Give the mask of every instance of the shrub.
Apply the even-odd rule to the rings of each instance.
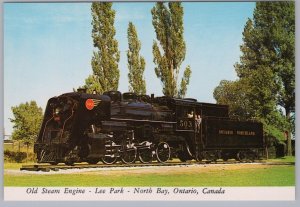
[[[17,163],[21,163],[27,156],[25,152],[16,152],[14,158],[14,159]]]
[[[5,161],[14,162],[20,163],[24,161],[26,159],[27,155],[25,152],[16,152],[8,150],[5,150],[4,153],[4,159]]]

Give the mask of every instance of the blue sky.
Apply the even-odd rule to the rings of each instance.
[[[91,22],[90,3],[4,3],[4,10],[4,126],[6,134],[11,134],[13,128],[8,118],[12,118],[11,107],[27,101],[34,100],[44,109],[49,98],[69,91],[84,84],[84,81],[92,71],[90,63],[93,49],[91,34]],[[192,70],[192,76],[188,88],[187,97],[197,98],[197,101],[215,103],[212,92],[222,79],[233,80],[237,78],[233,65],[239,60],[240,52],[239,47],[242,42],[242,34],[247,18],[252,18],[255,2],[184,2],[184,18],[185,38],[187,49],[185,60],[182,65],[181,75],[185,66],[190,65]],[[127,29],[129,21],[133,22],[136,27],[139,37],[142,43],[141,55],[145,57],[146,63],[145,75],[148,94],[162,95],[162,86],[154,71],[152,48],[153,41],[156,37],[152,24],[151,9],[155,3],[114,3],[113,7],[116,11],[115,28],[121,54],[119,66],[121,76],[118,89],[123,92],[128,91],[127,66],[126,52],[128,48],[127,35]]]

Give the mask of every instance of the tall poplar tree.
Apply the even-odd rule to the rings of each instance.
[[[118,49],[118,41],[114,38],[116,31],[114,27],[115,12],[112,8],[112,2],[93,2],[91,7],[92,19],[92,32],[93,44],[96,49],[93,53],[93,56],[91,62],[93,74],[89,76],[86,80],[86,87],[88,92],[96,91],[98,93],[102,93],[106,91],[113,90],[117,90],[118,88],[120,72],[119,73],[118,65],[120,57],[120,53]]]
[[[254,117],[258,118],[265,123],[266,128],[268,128],[272,131],[277,131],[277,138],[282,135],[284,131],[293,132],[293,121],[292,116],[294,112],[295,104],[295,7],[295,3],[291,1],[289,2],[257,2],[254,12],[253,20],[249,19],[245,26],[243,34],[243,42],[241,49],[242,54],[239,62],[235,66],[236,71],[239,78],[238,82],[246,83],[244,100],[248,102],[246,111],[250,111]],[[289,133],[287,149],[289,155],[291,155],[291,133]],[[279,108],[281,107],[285,109],[285,114]]]
[[[129,22],[127,34],[128,36],[128,44],[129,50],[127,51],[128,67],[129,71],[128,75],[130,86],[129,85],[129,90],[136,93],[137,94],[146,94],[146,85],[145,80],[143,74],[144,74],[145,66],[145,61],[143,57],[139,54],[141,47],[141,42],[139,41],[136,29],[132,22]]]
[[[156,34],[157,42],[155,39],[153,45],[153,49],[154,63],[156,64],[155,71],[156,75],[161,81],[163,85],[163,91],[164,95],[175,97],[173,96],[177,96],[184,97],[186,93],[189,80],[191,74],[191,70],[189,66],[185,68],[184,75],[181,82],[179,91],[177,84],[180,67],[185,58],[186,52],[186,47],[183,34],[184,33],[183,20],[183,15],[184,13],[183,8],[180,2],[169,2],[167,7],[166,3],[158,2],[151,11],[152,15],[152,23],[154,27]]]

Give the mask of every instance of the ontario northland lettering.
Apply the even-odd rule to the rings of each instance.
[[[220,135],[232,135],[237,134],[235,135],[250,136],[254,136],[257,134],[253,131],[245,131],[237,130],[235,134],[233,130],[228,130],[220,129],[219,132]]]

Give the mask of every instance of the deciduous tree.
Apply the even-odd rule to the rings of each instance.
[[[91,62],[93,74],[89,76],[86,80],[86,85],[87,91],[91,93],[94,91],[101,93],[105,91],[114,90],[118,90],[119,78],[120,74],[119,73],[118,65],[120,57],[120,53],[118,49],[118,41],[114,38],[116,31],[114,27],[115,12],[112,8],[112,2],[93,2],[91,7],[92,19],[92,35],[94,46],[97,49],[93,52],[93,56]]]
[[[264,109],[257,112],[264,117],[270,117],[274,110],[278,110],[278,106],[283,107],[285,111],[286,122],[289,123],[286,130],[290,132],[293,131],[292,126],[292,121],[291,116],[294,111],[295,105],[295,4],[291,1],[285,2],[257,2],[254,13],[253,22],[249,20],[246,25],[244,35],[244,43],[241,47],[242,55],[240,63],[236,65],[237,72],[241,79],[246,78],[251,79],[252,90],[250,93],[252,100],[259,106]],[[291,155],[291,133],[289,133],[288,140],[288,155]]]
[[[237,97],[233,96],[233,100],[226,100],[232,98],[219,92],[225,91],[229,88],[228,84],[220,84],[215,90],[217,102],[225,100],[230,103],[235,103],[240,106],[244,112],[250,111],[251,116],[262,121],[265,125],[265,127],[271,134],[276,131],[277,137],[281,137],[284,131],[293,131],[293,120],[291,117],[294,111],[295,105],[295,17],[294,2],[257,2],[253,18],[248,20],[245,26],[243,34],[243,43],[241,47],[242,54],[239,62],[235,66],[236,71],[239,78],[233,85],[240,85],[243,95],[241,100]],[[291,135],[288,138],[288,155],[291,155]],[[285,113],[282,112],[281,108],[285,109]],[[241,101],[248,103],[244,105]]]
[[[129,81],[130,87],[129,85],[129,90],[136,93],[137,94],[146,94],[146,85],[144,77],[145,64],[145,60],[141,55],[140,57],[141,42],[139,41],[136,29],[132,22],[129,22],[127,34],[128,38],[128,46],[129,48],[127,52],[128,66],[129,71],[128,75]]]
[[[13,123],[13,128],[12,139],[15,140],[21,141],[28,146],[32,144],[37,137],[40,129],[43,117],[43,115],[42,108],[37,106],[36,102],[34,101],[29,101],[31,102],[21,103],[20,105],[12,107],[12,112],[14,116],[15,117],[9,120]]]
[[[254,111],[250,104],[249,100],[246,96],[247,88],[247,84],[239,80],[235,81],[222,80],[219,85],[215,88],[213,95],[215,99],[216,99],[218,104],[223,104],[228,105],[230,106],[229,110],[229,114],[231,118],[237,118],[241,120],[245,120],[250,119],[254,116]]]
[[[153,17],[152,21],[156,34],[157,41],[155,39],[153,45],[153,49],[154,63],[156,64],[155,71],[156,75],[161,80],[163,87],[163,91],[164,95],[171,96],[179,96],[184,97],[186,93],[189,80],[191,74],[191,70],[189,66],[185,69],[183,79],[181,83],[179,91],[177,84],[180,67],[185,58],[186,52],[186,47],[184,39],[183,15],[184,13],[183,8],[180,2],[169,2],[167,6],[164,2],[158,2],[151,11]]]

